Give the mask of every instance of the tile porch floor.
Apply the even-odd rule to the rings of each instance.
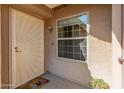
[[[41,88],[46,89],[87,89],[87,87],[84,87],[84,86],[71,81],[60,77],[53,74],[49,72],[45,73],[42,77],[43,77],[51,81],[43,87]]]

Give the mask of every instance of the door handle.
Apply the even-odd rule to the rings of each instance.
[[[118,58],[120,64],[123,64],[124,62],[124,58],[120,57],[121,58]]]
[[[19,53],[20,52],[21,53],[23,51],[19,51],[19,49],[16,45],[15,50],[15,52]]]

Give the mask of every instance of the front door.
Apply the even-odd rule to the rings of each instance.
[[[12,65],[12,82],[13,88],[15,88],[38,76],[44,73],[44,21],[40,19],[34,17],[19,11],[12,9],[11,8],[10,15],[11,13],[10,18],[11,25],[12,39],[11,41],[12,45]]]

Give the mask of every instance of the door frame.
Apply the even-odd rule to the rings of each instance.
[[[9,87],[9,57],[8,59],[9,55],[9,47],[8,49],[9,45],[9,35],[8,37],[9,31],[9,6],[4,4],[2,5],[1,6],[1,24],[2,22],[1,27],[1,88],[4,89],[8,89]]]
[[[0,90],[1,88],[1,25],[0,26]],[[0,6],[0,21],[1,19],[1,4]],[[0,23],[1,24],[1,20]]]

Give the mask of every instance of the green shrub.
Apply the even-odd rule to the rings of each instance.
[[[105,83],[103,79],[92,79],[90,82],[90,86],[94,89],[109,89],[110,88],[108,84],[106,82]]]

